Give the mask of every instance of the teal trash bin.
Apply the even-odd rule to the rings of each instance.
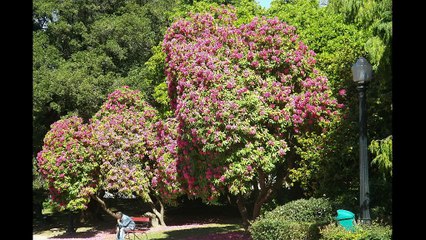
[[[355,214],[349,211],[341,209],[340,209],[338,210],[337,211],[337,215],[336,219],[339,224],[347,230],[351,230],[352,231],[354,230],[355,220]]]

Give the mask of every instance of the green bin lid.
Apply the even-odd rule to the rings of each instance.
[[[351,219],[353,219],[355,215],[355,214],[349,211],[341,209],[337,210],[337,215],[336,220]]]

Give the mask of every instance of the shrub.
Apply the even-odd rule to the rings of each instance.
[[[374,223],[370,225],[357,225],[354,231],[346,231],[343,227],[332,224],[328,225],[320,231],[321,235],[322,235],[321,240],[367,240],[365,239],[372,240],[387,240],[391,239],[392,234],[392,230],[390,226],[384,226]]]
[[[307,240],[320,238],[320,227],[329,223],[332,219],[332,209],[331,204],[327,199],[319,198],[312,198],[308,199],[301,199],[290,202],[282,206],[279,206],[273,210],[265,213],[265,214],[252,224],[249,230],[254,240],[285,240],[289,239],[293,240],[302,239]]]
[[[320,235],[319,231],[319,227],[324,224],[320,223],[310,222],[298,222],[285,220],[284,218],[263,218],[257,221],[256,221],[250,226],[249,230],[253,239],[254,240],[299,240],[319,239]]]
[[[264,213],[266,218],[277,218],[282,217],[287,220],[291,221],[302,222],[330,222],[333,218],[333,212],[331,204],[329,200],[322,198],[311,198],[309,199],[301,199],[293,201],[281,206],[277,207],[273,211]]]

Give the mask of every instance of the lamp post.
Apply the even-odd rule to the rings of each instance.
[[[361,223],[370,224],[371,221],[369,209],[369,192],[368,163],[367,140],[367,127],[366,104],[366,93],[367,83],[371,80],[372,76],[372,67],[370,63],[364,58],[360,57],[357,61],[352,67],[353,80],[358,84],[357,89],[359,93],[359,115],[360,137],[359,135],[360,155],[360,211],[361,209],[360,221]]]

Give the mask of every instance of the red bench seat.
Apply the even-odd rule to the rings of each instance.
[[[134,230],[130,230],[126,232],[126,239],[131,239],[133,237],[132,239],[140,239],[141,235],[148,239],[148,236],[146,232],[149,230],[150,224],[150,218],[148,217],[143,216],[139,217],[131,217],[135,224],[136,225]],[[137,234],[138,234],[140,235],[138,236]]]

